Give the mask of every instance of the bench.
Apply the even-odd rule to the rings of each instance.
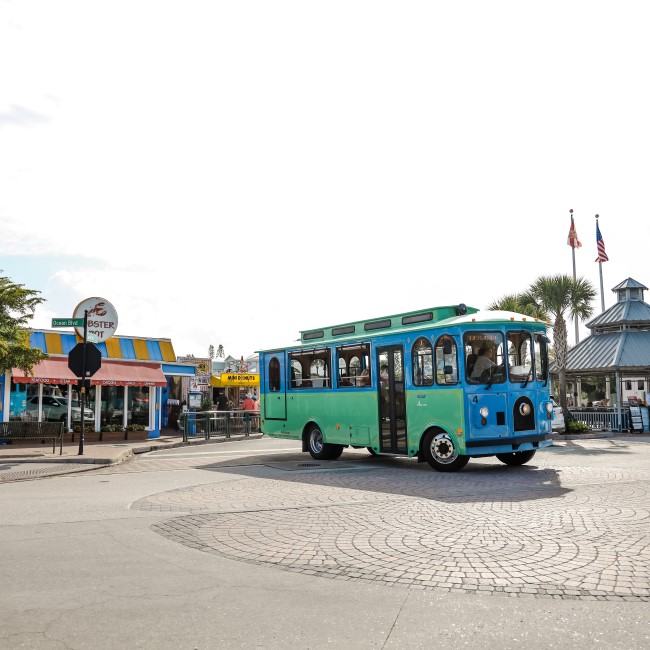
[[[53,454],[55,450],[56,441],[59,440],[60,452],[62,456],[62,446],[64,431],[64,424],[59,422],[11,421],[9,422],[0,422],[0,440],[8,441],[22,441],[34,439],[43,441],[48,440],[52,440],[53,448]]]

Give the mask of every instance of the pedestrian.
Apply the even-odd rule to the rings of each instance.
[[[257,405],[251,393],[247,393],[245,398],[243,401],[242,406],[243,410],[248,411],[258,410]]]
[[[217,398],[217,410],[220,411],[224,411],[228,410],[228,400],[224,392],[220,392]]]

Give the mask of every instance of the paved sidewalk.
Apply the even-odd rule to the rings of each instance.
[[[59,455],[58,444],[54,454],[50,443],[37,445],[31,444],[0,444],[0,483],[27,480],[90,470],[129,461],[141,453],[182,446],[220,443],[228,440],[245,439],[244,435],[234,435],[230,438],[216,437],[207,440],[199,438],[183,442],[181,432],[164,431],[159,438],[145,441],[103,442],[84,443],[84,454],[79,456],[79,442],[63,444],[63,455]],[[650,433],[635,434],[614,432],[594,432],[596,433],[571,435],[555,434],[554,439],[558,442],[570,440],[605,439],[625,439],[638,442],[650,442]],[[261,437],[261,433],[253,433],[250,438]]]
[[[79,442],[63,443],[63,455],[59,454],[58,443],[53,454],[51,442],[43,444],[0,444],[0,483],[39,478],[56,475],[85,471],[129,461],[138,454],[158,450],[182,446],[220,443],[228,440],[243,439],[247,436],[234,435],[230,438],[214,437],[209,440],[198,438],[183,442],[182,432],[164,431],[159,438],[144,441],[104,442],[84,443],[84,454],[79,456]],[[247,437],[253,438],[260,437],[258,432]]]

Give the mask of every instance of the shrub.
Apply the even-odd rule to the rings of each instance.
[[[96,432],[95,431],[95,427],[94,423],[84,423],[84,433]],[[75,423],[72,428],[73,432],[78,433],[81,431],[81,427],[80,423]]]
[[[139,424],[130,424],[126,427],[128,431],[143,431],[146,429],[145,425]]]
[[[567,422],[566,427],[566,433],[586,433],[591,431],[590,427],[586,424],[582,422],[572,419],[571,421]]]
[[[115,432],[122,431],[124,430],[122,426],[117,424],[107,424],[109,425],[104,425],[101,427],[101,431],[104,432]]]

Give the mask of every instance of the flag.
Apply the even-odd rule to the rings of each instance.
[[[596,235],[597,244],[598,256],[595,261],[601,263],[599,262],[604,262],[608,261],[608,257],[605,251],[605,245],[599,228],[598,221],[596,224],[597,228]]]
[[[571,215],[571,223],[570,230],[568,236],[567,244],[573,248],[580,247],[583,246],[578,238],[574,223],[573,215]]]

